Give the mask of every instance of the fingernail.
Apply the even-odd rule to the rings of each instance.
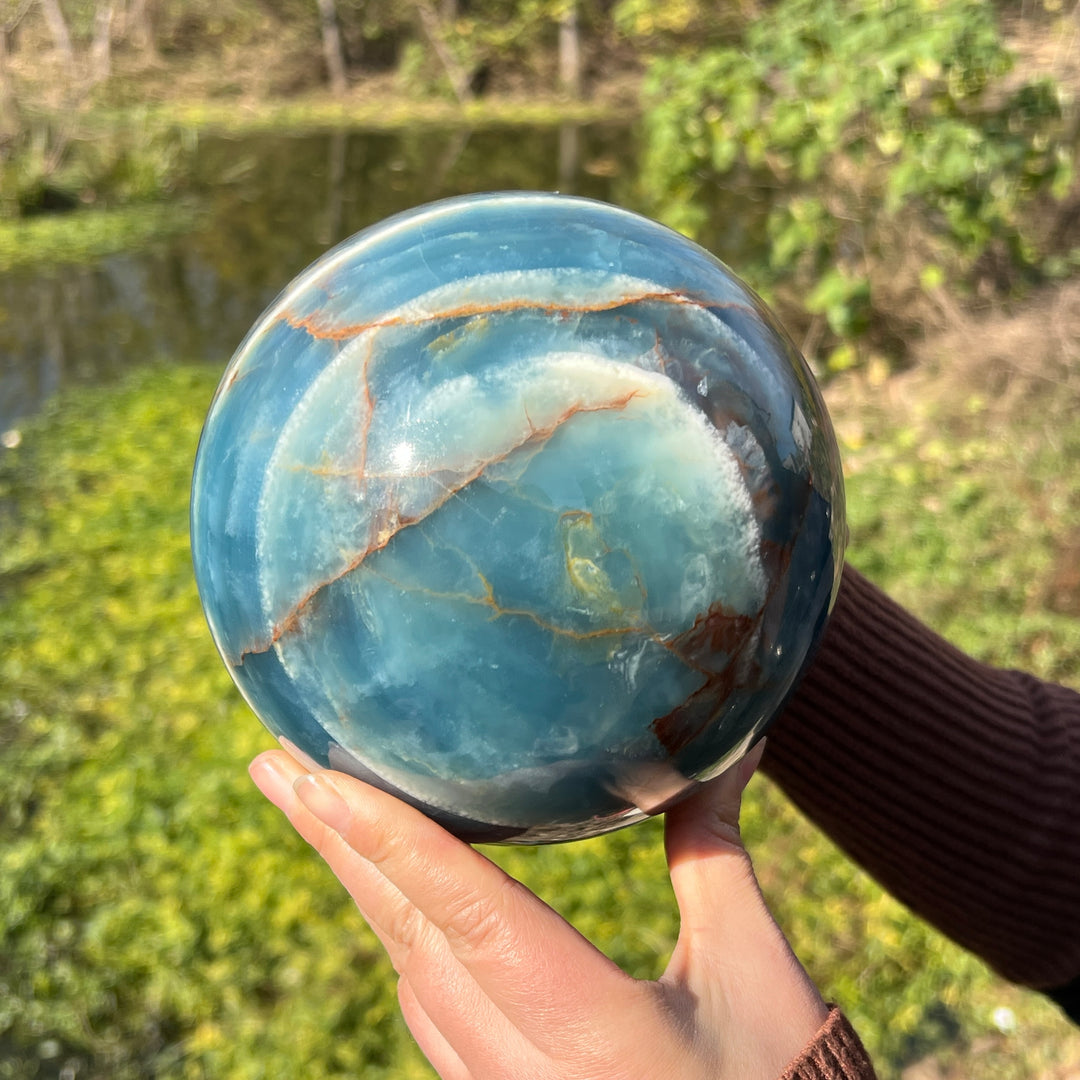
[[[292,787],[292,778],[273,757],[268,755],[256,758],[249,768],[249,774],[257,787],[275,805],[281,810],[290,799]]]
[[[351,812],[343,797],[323,774],[303,774],[294,781],[293,788],[298,798],[309,811],[323,823],[339,832],[343,832],[348,826],[351,816]]]

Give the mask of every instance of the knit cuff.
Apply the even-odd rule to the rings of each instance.
[[[837,1006],[831,1006],[828,1017],[814,1038],[778,1080],[876,1080],[876,1073],[859,1037]]]

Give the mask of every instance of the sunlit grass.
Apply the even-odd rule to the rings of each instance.
[[[342,129],[380,131],[411,129],[424,125],[484,128],[495,126],[547,126],[563,123],[579,124],[629,119],[637,110],[606,102],[570,101],[554,97],[534,99],[486,98],[461,103],[451,99],[431,98],[413,99],[400,95],[353,96],[342,100],[319,94],[304,99],[220,100],[171,101],[128,108],[100,108],[87,116],[88,126],[121,126],[134,122],[154,127],[185,127],[220,135],[293,134]]]
[[[0,1040],[20,1050],[0,1075],[25,1075],[44,1047],[81,1062],[79,1077],[430,1077],[397,1015],[392,971],[334,880],[249,784],[244,765],[270,739],[241,703],[209,641],[195,593],[187,545],[187,490],[199,428],[219,372],[190,368],[141,371],[114,388],[75,392],[23,427],[20,445],[0,454]],[[961,397],[899,417],[866,394],[834,404],[849,465],[852,557],[862,568],[966,648],[989,659],[1080,683],[1080,638],[1075,611],[1053,610],[1062,543],[1080,530],[1080,413],[1038,407],[1030,415],[1000,416],[987,404]],[[754,780],[745,812],[745,832],[771,904],[823,991],[847,1008],[887,1079],[929,1054],[952,1076],[1048,1077],[1080,1059],[1080,1036],[1039,996],[1006,985],[888,898],[763,780]],[[544,896],[631,973],[648,978],[660,973],[678,930],[656,821],[604,838],[555,848],[494,850],[492,855]]]
[[[0,273],[28,266],[47,266],[68,263],[86,263],[124,251],[143,250],[156,243],[183,235],[194,228],[198,217],[196,210],[190,202],[175,200],[166,203],[145,203],[106,209],[83,208],[73,212],[14,219],[0,219]]]

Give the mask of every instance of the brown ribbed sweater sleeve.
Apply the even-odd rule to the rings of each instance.
[[[897,898],[1013,981],[1052,992],[1069,1008],[1080,980],[1080,694],[1018,672],[993,669],[972,660],[926,628],[850,567],[846,567],[837,603],[818,654],[787,710],[770,732],[764,768],[803,811]]]
[[[832,1007],[825,1022],[812,1041],[788,1067],[779,1080],[876,1080],[876,1073],[858,1036],[843,1015],[836,1007]]]

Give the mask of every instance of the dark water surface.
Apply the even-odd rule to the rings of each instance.
[[[475,191],[510,189],[562,190],[634,207],[635,147],[629,130],[616,126],[467,130],[420,128],[400,133],[338,132],[327,134],[202,140],[195,152],[183,193],[200,207],[195,228],[184,236],[88,264],[39,264],[0,275],[0,433],[9,432],[55,391],[72,385],[100,383],[147,362],[225,364],[257,316],[298,272],[334,243],[391,214],[437,198]]]

